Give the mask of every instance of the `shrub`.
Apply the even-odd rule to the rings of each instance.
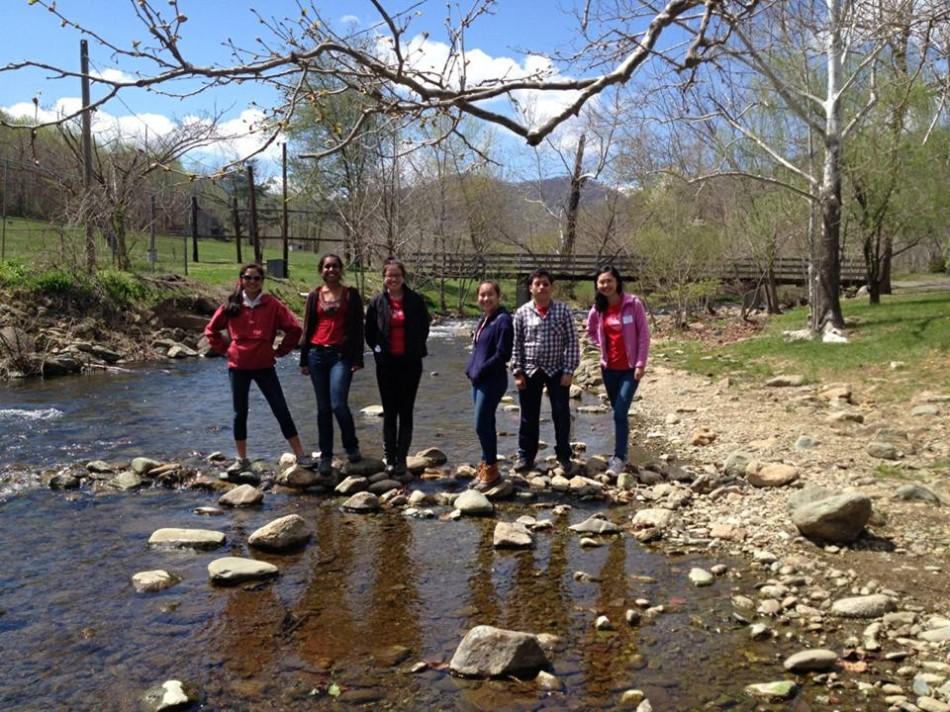
[[[22,263],[16,260],[0,261],[0,286],[11,287],[22,286],[26,284],[28,279],[26,266]]]
[[[103,270],[98,272],[96,278],[98,290],[105,298],[114,303],[121,304],[127,304],[144,298],[148,292],[147,287],[133,275],[129,273],[115,270]]]
[[[66,294],[75,291],[80,291],[82,284],[77,276],[58,268],[55,268],[39,274],[34,278],[33,282],[36,288],[40,291],[53,294]]]

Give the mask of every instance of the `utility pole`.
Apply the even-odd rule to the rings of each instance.
[[[253,166],[249,164],[247,168],[249,192],[249,227],[254,249],[255,261],[258,265],[262,265],[263,259],[258,229],[256,202],[256,194],[253,171]]]
[[[4,159],[3,183],[2,186],[3,190],[2,201],[2,205],[0,205],[0,220],[2,220],[2,225],[0,225],[0,261],[5,260],[5,249],[6,227],[7,210],[6,209],[7,203],[8,181],[8,169],[9,163],[8,159]]]
[[[235,235],[236,255],[236,260],[239,265],[243,263],[242,257],[241,234],[241,227],[237,196],[235,192],[232,196],[232,215],[233,227]]]
[[[198,200],[196,196],[192,194],[191,201],[191,222],[192,244],[192,261],[196,263],[199,262],[198,239]]]
[[[91,101],[89,71],[88,40],[80,40],[82,101],[83,108],[81,122],[83,165],[83,180],[84,196],[87,208],[85,218],[85,239],[87,268],[90,272],[94,272],[96,265],[96,248],[91,221],[91,209],[92,197],[91,193],[92,175],[91,109],[89,108]]]
[[[289,238],[288,221],[287,171],[287,146],[286,141],[282,145],[282,236],[283,258],[285,277],[289,279],[289,247],[288,242]]]

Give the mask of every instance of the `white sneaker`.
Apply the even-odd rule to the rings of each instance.
[[[607,465],[607,472],[616,475],[618,475],[625,470],[625,462],[618,457],[614,456],[609,459]]]

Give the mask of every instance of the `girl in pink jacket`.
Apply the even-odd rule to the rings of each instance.
[[[600,361],[604,383],[613,412],[615,427],[615,450],[608,462],[608,471],[616,475],[624,470],[628,453],[629,427],[628,412],[647,363],[650,340],[646,311],[640,299],[633,295],[624,293],[621,275],[613,266],[600,268],[595,278],[595,303],[589,312],[587,324],[588,335],[601,351]]]

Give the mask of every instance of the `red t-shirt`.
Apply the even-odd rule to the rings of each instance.
[[[406,350],[405,333],[405,314],[403,308],[403,301],[388,297],[390,308],[390,321],[389,350],[390,354],[398,356],[404,355]]]
[[[621,312],[622,302],[614,306],[608,307],[603,317],[603,323],[607,368],[613,370],[630,370],[622,331]]]
[[[340,346],[345,340],[346,292],[344,290],[338,307],[333,309],[333,305],[327,305],[318,297],[316,308],[316,327],[311,338],[311,345],[334,346]]]

